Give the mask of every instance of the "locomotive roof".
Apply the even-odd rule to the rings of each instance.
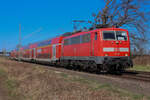
[[[127,31],[125,29],[117,28],[112,27],[110,28],[101,28],[93,30],[87,31],[82,31],[72,32],[68,32],[64,34],[63,34],[65,38],[67,38],[81,34],[93,32],[95,32],[99,30],[118,30]]]

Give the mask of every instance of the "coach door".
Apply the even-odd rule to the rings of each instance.
[[[56,59],[56,45],[53,45],[52,48],[52,59]]]

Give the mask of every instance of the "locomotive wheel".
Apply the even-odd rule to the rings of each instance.
[[[70,69],[75,70],[79,70],[80,67],[79,66],[77,62],[78,61],[71,60],[69,64],[70,68]]]
[[[88,71],[91,72],[96,72],[98,68],[97,67],[96,63],[91,61],[89,61],[88,64]]]
[[[102,65],[101,66],[101,72],[105,73],[110,71],[110,68],[109,67],[111,66],[105,63]]]
[[[99,64],[98,66],[97,64],[97,69],[96,73],[99,74],[103,71],[102,70],[103,65]]]

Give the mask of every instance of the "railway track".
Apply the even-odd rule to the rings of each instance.
[[[114,77],[127,79],[132,80],[140,81],[145,82],[150,82],[150,72],[136,71],[128,71],[130,70],[126,71],[120,74],[121,75],[116,75],[112,74],[114,75],[108,75]]]
[[[150,77],[150,72],[141,71],[137,71],[133,70],[134,71],[128,70],[125,72],[131,73],[140,74],[149,75]]]
[[[149,82],[150,84],[150,72],[139,71],[135,71],[127,70],[126,71],[118,74],[112,74],[104,72],[102,72],[98,74],[95,73],[97,77],[97,75],[102,75],[112,77],[125,79],[132,80],[140,81],[145,82]],[[74,71],[77,72],[78,74],[78,71]],[[68,71],[69,73],[69,70]]]

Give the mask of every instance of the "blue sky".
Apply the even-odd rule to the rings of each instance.
[[[72,20],[81,19],[90,19],[91,13],[96,12],[101,9],[104,5],[104,1],[102,0],[51,0],[5,0],[1,0],[0,5],[0,50],[3,48],[7,48],[7,50],[13,50],[18,43],[19,25],[20,23],[22,27],[22,37],[26,37],[28,34],[32,34],[32,32],[37,32],[34,34],[29,38],[23,40],[23,45],[34,42],[39,41],[53,37],[54,37],[61,34],[65,32],[72,31],[73,29]]]

